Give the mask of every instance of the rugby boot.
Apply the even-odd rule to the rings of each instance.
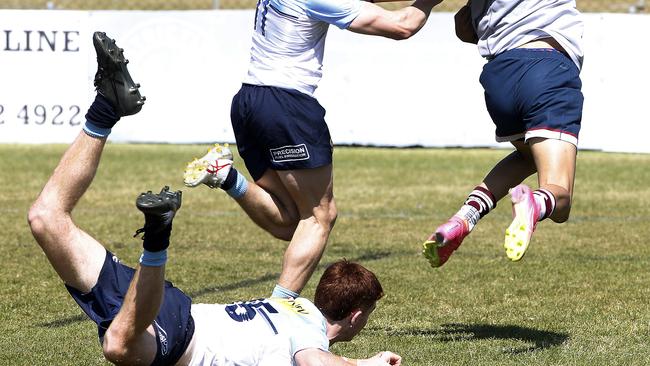
[[[136,198],[136,207],[145,214],[145,226],[137,230],[134,237],[138,236],[140,233],[144,233],[143,237],[145,249],[152,251],[156,251],[166,249],[169,244],[169,236],[171,232],[172,221],[176,213],[180,208],[182,203],[182,191],[170,191],[167,185],[157,194],[150,192],[142,193]],[[147,248],[150,244],[154,248]]]
[[[98,69],[95,76],[94,85],[99,93],[110,101],[114,108],[115,112],[119,117],[132,115],[140,111],[146,99],[140,94],[139,90],[140,84],[134,83],[127,68],[128,61],[124,56],[122,48],[117,47],[115,40],[111,39],[103,32],[95,32],[93,36],[93,43],[97,56]]]
[[[540,214],[540,210],[534,198],[533,191],[523,183],[510,190],[512,205],[513,220],[509,227],[506,229],[504,247],[508,258],[513,261],[521,260],[528,248]]]
[[[189,187],[195,187],[203,183],[211,188],[217,188],[221,186],[226,179],[233,163],[233,155],[227,143],[222,146],[217,144],[210,148],[203,157],[195,159],[186,166],[184,173],[184,184]]]
[[[469,227],[467,221],[457,216],[453,216],[445,223],[438,227],[434,233],[423,243],[423,254],[432,267],[440,267],[446,262],[454,251],[459,247],[463,240],[469,233]]]

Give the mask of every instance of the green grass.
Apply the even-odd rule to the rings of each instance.
[[[649,365],[650,312],[647,305],[650,294],[650,252],[647,241],[650,236],[650,155],[616,154],[582,151],[579,155],[572,219],[566,224],[540,223],[527,256],[519,263],[509,263],[502,250],[503,231],[510,221],[509,203],[503,200],[441,269],[431,269],[420,254],[421,242],[436,226],[452,214],[485,172],[509,150],[337,148],[335,154],[335,194],[340,214],[322,264],[344,257],[357,260],[377,273],[387,292],[363,333],[351,343],[335,345],[333,351],[358,358],[386,349],[402,354],[406,365]],[[0,244],[0,365],[104,365],[94,324],[84,318],[33,239],[26,222],[27,211],[66,147],[59,145],[0,145],[1,213],[3,228]],[[195,302],[221,302],[269,295],[280,268],[285,243],[275,240],[253,225],[234,202],[223,193],[202,187],[184,192],[184,204],[176,220],[167,273],[170,280],[194,297]],[[142,249],[132,234],[141,224],[141,216],[134,207],[135,196],[142,190],[159,189],[164,183],[179,189],[184,162],[201,153],[203,146],[108,145],[95,181],[73,214],[78,223],[128,263],[133,265]],[[311,297],[320,268],[303,294]]]

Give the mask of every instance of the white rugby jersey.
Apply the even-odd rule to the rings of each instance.
[[[249,69],[243,83],[274,86],[297,90],[309,95],[313,94],[322,75],[322,64],[326,35],[330,23],[342,29],[347,28],[360,12],[360,0],[259,0],[256,8]]]
[[[327,352],[330,344],[326,334],[326,321],[314,304],[305,298],[298,298],[294,300],[279,298],[270,298],[236,303],[227,305],[219,304],[192,304],[191,312],[195,322],[194,349],[190,366],[287,366],[294,365],[293,358],[296,352],[309,348],[316,348]]]
[[[582,47],[583,25],[582,18],[576,7],[576,0],[471,0],[471,11],[473,24],[479,39],[478,46],[480,54],[485,57],[492,57],[504,52],[540,38],[552,37],[560,44],[569,55],[577,66],[581,70],[584,56]]]

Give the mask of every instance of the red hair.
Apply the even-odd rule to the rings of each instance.
[[[365,311],[369,309],[384,295],[382,287],[374,273],[359,264],[343,259],[328,266],[322,276],[318,284],[315,292],[314,303],[324,316],[330,320],[337,321],[343,319],[350,314],[353,310],[358,309]]]

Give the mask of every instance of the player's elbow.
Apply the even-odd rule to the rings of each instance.
[[[402,28],[398,30],[391,34],[389,38],[391,38],[395,40],[405,40],[413,36],[415,33],[406,28]]]
[[[424,25],[427,19],[427,17],[419,12],[409,11],[412,9],[406,9],[408,10],[402,13],[398,21],[394,30],[394,35],[393,39],[400,40],[404,40],[410,38],[416,34]]]
[[[421,29],[423,24],[410,22],[407,21],[402,24],[398,27],[397,27],[393,33],[393,39],[398,40],[405,40],[410,38],[416,34]]]

